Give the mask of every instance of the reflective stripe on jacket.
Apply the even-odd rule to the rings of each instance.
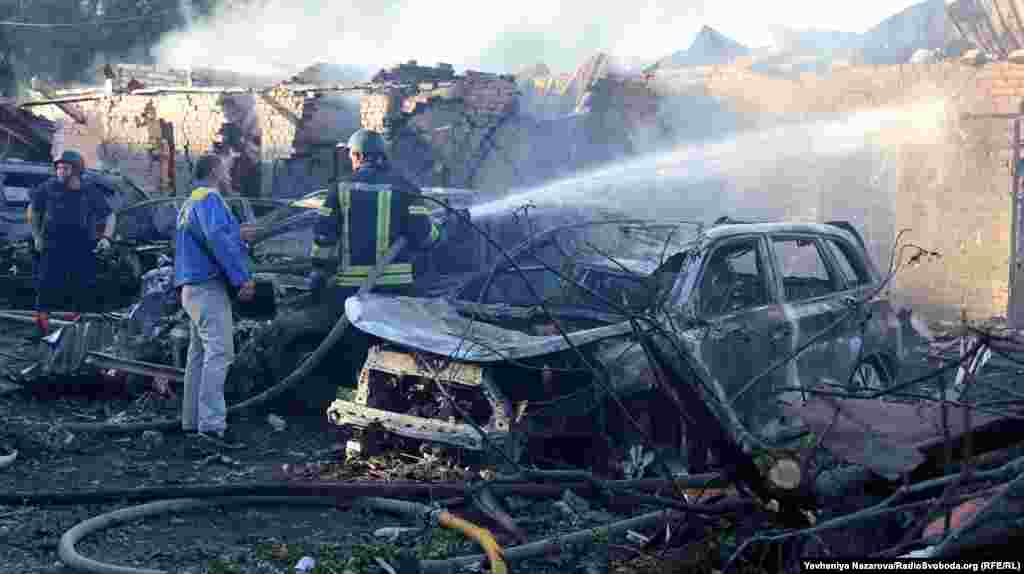
[[[329,194],[324,206],[319,211],[311,256],[322,261],[331,260],[337,261],[336,285],[354,287],[362,285],[380,258],[384,257],[399,236],[405,236],[410,248],[400,253],[394,262],[385,267],[377,282],[381,286],[409,285],[413,282],[413,250],[427,246],[439,239],[440,231],[429,219],[429,210],[416,199],[420,192],[415,186],[400,176],[372,165],[359,168],[350,181],[338,183],[337,193]]]

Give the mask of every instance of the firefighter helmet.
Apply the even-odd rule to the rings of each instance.
[[[60,154],[62,155],[53,162],[55,166],[59,164],[64,163],[71,165],[74,172],[77,173],[84,171],[84,159],[78,152],[71,150],[67,150]]]
[[[373,154],[386,155],[386,144],[382,136],[378,133],[374,131],[366,129],[359,129],[348,139],[347,146],[350,152],[355,152],[363,154]]]

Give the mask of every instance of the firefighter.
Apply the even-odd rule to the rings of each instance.
[[[31,203],[27,211],[27,217],[32,229],[35,246],[39,255],[37,271],[37,305],[36,322],[41,334],[45,336],[49,330],[49,312],[58,310],[74,312],[73,317],[84,311],[92,311],[97,303],[96,283],[98,270],[94,252],[109,250],[115,228],[116,218],[101,189],[83,178],[85,166],[82,156],[75,151],[67,150],[55,161],[56,177],[48,180],[33,190]]]
[[[430,218],[430,209],[417,197],[421,192],[416,186],[400,175],[390,170],[384,141],[380,134],[361,128],[339,147],[347,147],[353,170],[352,177],[339,183],[336,191],[329,194],[317,220],[311,254],[315,267],[308,279],[308,284],[317,298],[332,307],[330,315],[335,318],[342,313],[345,298],[355,293],[366,280],[379,259],[383,257],[400,235],[406,238],[407,246],[382,272],[376,283],[375,292],[408,295],[412,293],[413,277],[412,259],[415,251],[429,248],[441,240],[441,227]]]

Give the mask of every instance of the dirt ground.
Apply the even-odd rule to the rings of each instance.
[[[355,465],[343,463],[345,437],[322,416],[279,413],[287,428],[278,431],[266,418],[274,411],[251,412],[231,421],[246,447],[218,453],[195,447],[196,440],[177,432],[116,435],[57,431],[56,423],[177,417],[179,398],[156,395],[129,396],[115,384],[104,384],[93,377],[77,380],[65,379],[15,392],[0,392],[0,455],[18,449],[16,463],[0,471],[0,492],[50,491],[74,492],[104,489],[223,484],[313,479],[432,479],[465,476],[465,469],[402,454],[393,459]],[[126,566],[161,569],[173,573],[292,572],[299,559],[308,555],[320,561],[317,573],[385,572],[372,558],[382,556],[397,564],[404,552],[422,558],[440,559],[479,552],[474,544],[435,527],[405,534],[392,541],[373,535],[377,529],[390,526],[419,526],[414,521],[367,510],[275,505],[208,509],[143,519],[91,535],[76,546],[82,555]],[[0,573],[44,573],[73,572],[59,561],[57,546],[61,535],[80,521],[139,502],[34,506],[0,505]],[[516,517],[528,517],[521,525],[531,540],[610,522],[621,517],[596,505],[578,515],[560,510],[555,500],[506,499]],[[608,571],[608,554],[597,556],[568,556],[539,560],[525,566],[530,572]],[[24,366],[34,344],[25,339],[31,330],[4,324],[0,344],[5,354],[2,368],[17,369]],[[473,517],[472,509],[455,508],[462,516]],[[500,542],[512,543],[496,530]]]

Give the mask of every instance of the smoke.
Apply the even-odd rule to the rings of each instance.
[[[701,26],[707,24],[751,47],[772,43],[772,31],[786,25],[798,26],[868,27],[907,4],[868,0],[849,6],[804,2],[750,6],[737,0],[666,2],[595,3],[578,0],[523,0],[502,4],[497,10],[492,3],[457,0],[442,2],[327,0],[250,0],[246,2],[226,2],[208,18],[198,18],[187,0],[182,0],[181,12],[188,23],[185,29],[166,34],[151,51],[159,63],[179,68],[219,68],[250,75],[287,77],[315,62],[356,65],[367,74],[412,58],[424,64],[452,63],[456,68],[508,73],[542,61],[557,72],[569,71],[598,50],[609,53],[627,68],[651,62],[676,51],[686,49]]]
[[[756,220],[800,219],[818,221],[844,219],[853,222],[865,235],[876,261],[884,257],[893,239],[893,198],[898,184],[902,153],[907,149],[940,146],[954,129],[952,109],[945,98],[925,98],[906,105],[875,109],[809,122],[784,124],[756,130],[750,130],[703,142],[680,145],[666,152],[653,153],[517,192],[471,209],[474,218],[488,218],[529,204],[539,207],[589,206],[640,218],[709,222],[723,215]]]

